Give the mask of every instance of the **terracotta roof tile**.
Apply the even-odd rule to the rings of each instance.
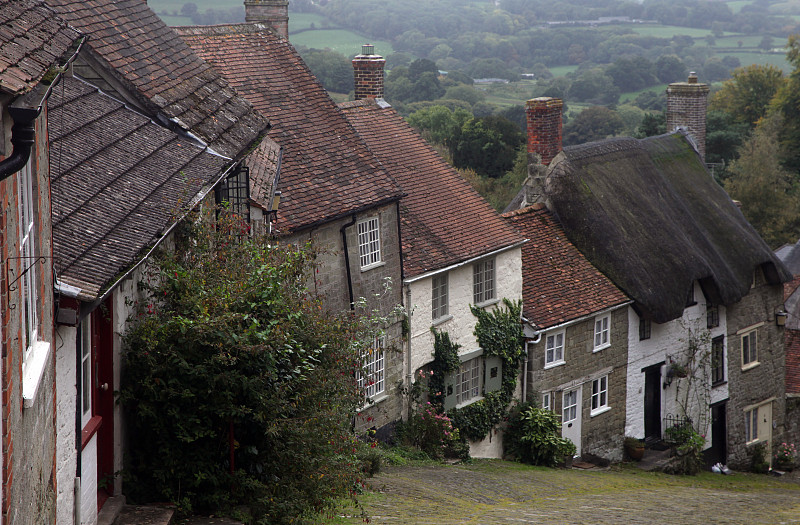
[[[401,234],[403,243],[404,273],[408,278],[466,260],[521,242],[524,238],[514,232],[460,174],[456,171],[392,108],[384,102],[367,99],[340,105],[349,120],[373,152],[400,184],[408,195],[401,200]]]
[[[279,189],[283,192],[277,227],[284,232],[294,231],[401,198],[402,191],[369,150],[287,40],[272,34],[264,24],[237,24],[224,26],[182,27],[175,29],[197,53],[220,71],[234,87],[272,122],[269,136],[283,148]]]
[[[785,332],[786,358],[786,393],[800,394],[800,330],[786,329]]]
[[[0,0],[0,91],[14,95],[23,94],[36,86],[49,69],[59,61],[81,35],[40,1],[34,0]]]
[[[535,205],[502,215],[521,233],[530,240],[522,246],[523,261],[523,300],[525,317],[541,328],[549,328],[627,302],[627,296],[592,265],[567,238],[562,228],[544,205]]]
[[[211,154],[195,142],[166,129],[81,81],[65,77],[49,98],[48,122],[50,145],[53,239],[56,271],[62,281],[82,289],[81,298],[93,299],[120,273],[141,259],[143,250],[155,242],[201,190],[219,177],[230,163],[226,158]]]
[[[269,123],[252,109],[249,103],[237,95],[220,74],[203,61],[141,0],[45,0],[61,16],[84,33],[91,35],[88,44],[109,66],[111,71],[125,85],[130,87],[141,104],[154,115],[159,111],[199,137],[224,156],[237,157],[252,145],[264,131]]]

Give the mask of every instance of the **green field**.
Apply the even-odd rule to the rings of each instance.
[[[327,48],[341,53],[348,57],[360,53],[362,44],[369,43],[375,45],[375,52],[384,56],[394,53],[393,48],[389,42],[372,40],[349,31],[343,30],[330,30],[316,29],[318,30],[305,31],[300,33],[290,34],[290,41],[296,46],[306,46],[312,48],[323,49]]]
[[[175,13],[179,14],[183,5],[189,2],[189,0],[148,0],[148,4],[153,11],[160,15],[165,11],[170,14]],[[224,9],[228,9],[239,6],[243,6],[243,0],[191,0],[197,7],[200,13],[209,9],[213,9],[217,10]]]
[[[730,55],[739,58],[740,62],[743,67],[751,64],[766,65],[773,65],[781,69],[786,73],[791,72],[793,68],[787,61],[785,55],[780,53],[772,54],[753,52],[738,52],[736,53],[719,53],[722,55]]]
[[[752,1],[742,0],[737,0],[733,1],[726,2],[728,6],[734,14],[739,12],[745,6],[749,5],[753,3]]]
[[[621,104],[628,102],[634,99],[639,95],[645,92],[664,93],[669,85],[667,84],[663,84],[661,85],[651,86],[637,91],[629,92],[621,94],[619,100]]]
[[[316,28],[323,28],[323,18],[321,15],[310,13],[292,13],[289,19],[289,30],[290,34],[299,30],[309,29],[313,23]]]
[[[567,65],[565,66],[556,66],[548,68],[551,73],[554,77],[564,76],[577,70],[579,66],[575,65]]]
[[[674,26],[670,26],[650,24],[628,24],[621,26],[607,26],[610,27],[621,27],[629,29],[642,35],[664,38],[671,38],[676,35],[687,35],[696,38],[703,38],[711,32],[707,29],[702,29]]]

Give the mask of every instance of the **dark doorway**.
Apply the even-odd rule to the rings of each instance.
[[[102,507],[109,496],[113,495],[114,467],[114,414],[113,345],[112,307],[111,300],[107,299],[103,304],[92,312],[92,335],[93,353],[95,358],[94,367],[94,404],[97,414],[103,419],[98,431],[97,454],[98,509]]]
[[[661,440],[661,392],[662,388],[661,383],[661,364],[644,368],[645,378],[644,401],[644,417],[645,439],[649,442],[657,442]]]
[[[711,415],[712,419],[711,424],[712,439],[711,447],[705,451],[706,464],[710,466],[718,463],[727,464],[727,429],[726,422],[727,402],[722,402],[711,406]]]

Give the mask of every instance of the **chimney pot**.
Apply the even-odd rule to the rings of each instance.
[[[374,45],[370,44],[363,44],[362,46],[362,50],[361,54],[364,55],[373,55],[374,53]]]

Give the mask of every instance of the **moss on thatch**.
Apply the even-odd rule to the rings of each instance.
[[[619,138],[567,148],[552,162],[545,184],[548,205],[564,227],[569,238],[599,270],[636,301],[637,310],[660,324],[681,316],[692,281],[699,281],[707,297],[716,304],[732,304],[749,292],[754,269],[761,267],[769,283],[775,284],[789,280],[790,274],[746,220],[737,207],[709,174],[697,153],[682,132],[642,140]]]

